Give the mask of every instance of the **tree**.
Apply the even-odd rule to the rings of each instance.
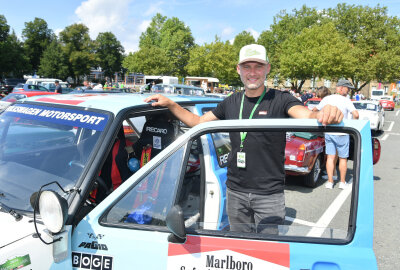
[[[243,31],[237,35],[236,36],[234,39],[233,46],[239,51],[243,46],[256,43],[255,39],[254,38],[250,32],[246,31]]]
[[[54,37],[53,31],[49,29],[46,21],[39,18],[35,18],[34,21],[25,23],[25,27],[22,32],[22,36],[24,41],[24,47],[27,55],[29,59],[31,65],[34,71],[38,70],[40,62],[40,58],[41,58],[44,51],[49,45]]]
[[[128,70],[128,72],[137,72],[145,74],[157,74],[161,75],[164,74],[168,74],[172,68],[169,64],[167,56],[165,50],[155,46],[150,46],[142,49],[134,53],[130,53],[123,61],[122,66]]]
[[[391,81],[398,79],[399,73],[398,63],[400,59],[400,51],[398,47],[400,39],[400,32],[399,34],[400,24],[398,18],[388,16],[386,7],[377,6],[372,8],[367,6],[359,6],[343,4],[339,4],[333,9],[328,9],[329,16],[335,24],[336,28],[349,40],[353,47],[353,54],[357,59],[354,72],[349,76],[355,86],[359,85],[357,91],[374,79],[381,81]]]
[[[279,56],[280,76],[284,78],[291,78],[292,88],[299,92],[305,80],[316,80],[316,78],[324,78],[337,79],[350,76],[354,70],[354,66],[356,61],[351,52],[352,48],[350,44],[344,36],[338,33],[333,23],[326,23],[322,25],[315,25],[309,28],[305,28],[300,34],[294,35],[283,42],[280,48]]]
[[[99,65],[106,76],[112,78],[113,74],[122,70],[122,65],[124,49],[113,33],[109,32],[102,32],[104,33],[99,33],[95,41],[95,49],[97,56]]]
[[[85,25],[81,24],[74,24],[67,27],[59,34],[61,43],[62,49],[68,60],[68,64],[69,74],[73,74],[75,77],[76,83],[79,83],[80,76],[86,76],[90,74],[90,69],[97,64],[97,60],[94,50],[93,42],[90,38],[89,33],[89,29]]]
[[[0,73],[0,77],[4,77],[8,76],[15,77],[22,77],[26,72],[30,70],[30,66],[22,44],[18,39],[14,32],[9,33],[10,29],[9,24],[8,26],[7,21],[3,15],[0,15]]]
[[[144,70],[150,74],[161,74],[157,72],[164,71],[163,75],[176,75],[182,77],[186,77],[186,72],[185,67],[189,58],[189,49],[194,46],[194,40],[190,28],[184,25],[185,24],[175,17],[168,19],[160,14],[156,14],[152,19],[150,25],[142,35],[141,35],[139,43],[139,51],[129,55],[123,66],[133,72],[140,72]],[[131,61],[139,59],[146,62],[146,66],[141,63],[134,63]],[[165,64],[159,60],[166,60]],[[145,52],[149,53],[146,57]],[[132,68],[141,68],[136,70]]]
[[[2,15],[0,15],[0,42],[5,42],[9,34],[10,28],[10,27],[7,23],[7,22],[6,18]]]
[[[228,41],[224,43],[217,36],[214,42],[200,46],[195,47],[190,50],[190,58],[186,68],[187,73],[193,76],[203,76],[216,77],[223,83],[233,85],[239,85],[240,80],[236,70],[238,59],[233,46]]]
[[[310,8],[304,5],[300,10],[294,9],[292,13],[288,13],[284,10],[273,18],[274,23],[270,26],[270,30],[266,30],[261,33],[257,41],[258,44],[262,45],[266,48],[269,59],[271,63],[271,76],[279,75],[279,63],[280,63],[278,51],[280,52],[280,46],[287,40],[292,37],[301,33],[305,29],[322,22],[324,19],[323,12],[319,12],[314,8]]]
[[[40,60],[40,65],[38,71],[38,73],[45,77],[54,78],[58,78],[64,80],[68,77],[69,73],[68,72],[68,60],[66,56],[63,52],[61,46],[55,38],[50,44],[46,50],[44,51]]]

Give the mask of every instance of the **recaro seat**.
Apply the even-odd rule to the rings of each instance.
[[[170,117],[166,114],[161,114],[157,115],[149,116],[147,120],[143,127],[141,135],[138,141],[134,145],[134,150],[136,158],[140,161],[140,167],[146,164],[149,160],[155,156],[168,146],[175,138],[175,131],[174,126]]]

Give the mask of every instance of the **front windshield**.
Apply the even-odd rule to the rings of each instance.
[[[39,190],[42,185],[56,181],[66,190],[71,189],[79,179],[108,120],[108,115],[89,111],[23,104],[16,104],[7,108],[0,116],[0,160],[1,164],[0,177],[0,202],[12,208],[20,210],[31,211],[30,198],[33,193]],[[58,188],[54,187],[55,192],[63,193]]]
[[[376,111],[378,108],[378,106],[372,103],[354,103],[355,108],[358,110],[365,110]]]

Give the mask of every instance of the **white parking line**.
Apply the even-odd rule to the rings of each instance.
[[[307,236],[312,237],[320,237],[324,232],[327,227],[340,209],[347,198],[351,193],[352,192],[352,188],[350,187],[346,189],[340,192],[340,193],[326,210],[325,212],[314,226],[307,235]]]
[[[390,132],[392,129],[394,125],[394,121],[384,121],[387,122],[391,122],[391,123],[388,130],[385,130],[385,132]]]
[[[397,110],[396,115],[397,117],[399,114],[400,110]]]
[[[285,220],[290,221],[294,223],[295,223],[311,227],[315,227],[317,225],[314,223],[303,220],[287,216],[285,216]]]
[[[389,134],[385,134],[380,140],[380,141],[384,141],[388,138]]]

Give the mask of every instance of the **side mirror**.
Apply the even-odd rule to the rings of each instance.
[[[182,243],[186,241],[186,236],[185,225],[184,221],[183,212],[180,206],[178,205],[174,205],[169,212],[166,218],[166,224],[169,229],[172,233],[168,238],[168,241],[171,242],[178,243]]]

